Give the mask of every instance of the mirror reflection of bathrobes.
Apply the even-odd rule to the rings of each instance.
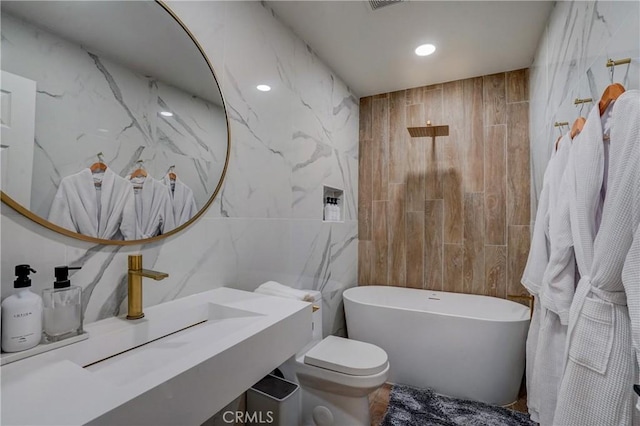
[[[169,188],[161,182],[149,176],[129,178],[130,185],[133,185],[133,190],[135,202],[135,215],[136,217],[137,239],[142,239],[149,238],[166,233],[175,228],[174,216]]]
[[[178,227],[189,221],[198,211],[195,202],[192,190],[177,177],[173,180],[171,180],[168,175],[163,178],[162,183],[166,185],[170,190],[170,194],[173,211],[174,214],[175,226]]]
[[[49,215],[49,221],[57,225],[81,234],[102,239],[119,240],[131,240],[136,238],[136,229],[134,195],[130,183],[107,168],[104,172],[94,174],[88,167],[75,174],[63,178],[52,203]]]

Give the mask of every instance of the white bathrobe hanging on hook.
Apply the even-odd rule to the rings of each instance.
[[[602,214],[602,221],[593,245],[587,244],[596,229],[585,226],[579,227],[580,235],[576,245],[576,253],[579,263],[584,259],[581,276],[570,311],[565,367],[560,387],[554,423],[560,425],[628,425],[632,423],[634,399],[632,385],[637,378],[637,367],[631,344],[631,326],[628,309],[632,309],[637,319],[638,301],[631,301],[628,308],[622,276],[623,267],[640,220],[640,91],[627,91],[613,103],[611,118],[609,175],[606,186],[607,193]],[[606,126],[602,127],[597,106],[590,116],[583,130],[584,142],[595,150],[602,149]],[[578,183],[595,180],[595,176],[591,176],[591,164],[581,164]],[[579,221],[592,213],[596,206],[590,205],[591,211],[577,211]]]
[[[548,290],[549,271],[557,264],[561,254],[568,257],[561,271],[563,276],[570,279],[572,287],[576,271],[571,240],[571,231],[568,200],[575,191],[573,176],[575,165],[574,157],[578,142],[572,142],[569,133],[561,140],[555,163],[558,167],[554,171],[554,185],[549,186],[549,197],[553,204],[548,220],[549,224],[549,258],[541,280],[538,273],[538,279],[541,283],[538,296],[538,307],[539,329],[537,335],[529,339],[529,356],[533,358],[533,366],[529,383],[532,392],[531,399],[534,409],[531,417],[544,426],[552,424],[557,398],[557,389],[559,385],[563,362],[562,357],[565,344],[566,326],[561,323],[556,305],[549,302],[544,293]],[[536,352],[531,355],[533,348]],[[537,341],[532,341],[537,336]]]
[[[536,371],[536,356],[542,309],[540,305],[539,294],[544,274],[549,261],[550,251],[550,220],[556,213],[558,191],[571,147],[571,139],[568,133],[559,139],[558,150],[554,150],[544,175],[543,186],[540,196],[528,259],[522,278],[522,283],[534,298],[534,309],[526,344],[526,368],[527,404],[531,419],[539,423],[540,407],[548,394],[543,382],[536,380],[534,385],[534,379],[544,375],[544,371]]]
[[[177,177],[172,181],[167,174],[162,181],[170,190],[170,195],[172,207],[174,215],[175,227],[178,227],[189,221],[198,212],[192,190],[183,182]]]
[[[142,239],[149,238],[166,233],[175,228],[175,221],[170,197],[169,188],[161,182],[155,179],[150,176],[129,178],[130,182],[134,189],[137,232],[137,238]]]
[[[94,175],[88,167],[78,173],[65,177],[61,181],[51,206],[49,217],[49,221],[64,228],[89,236],[103,239],[116,240],[132,240],[136,238],[136,231],[134,195],[129,182],[116,174],[108,167],[103,173]]]
[[[534,377],[548,391],[543,394],[540,412],[540,422],[543,426],[556,424],[554,416],[557,405],[558,393],[565,361],[565,353],[569,314],[576,283],[582,273],[586,273],[592,261],[592,249],[599,222],[603,199],[602,191],[604,179],[606,157],[602,141],[598,144],[590,143],[590,135],[601,131],[602,126],[598,106],[592,110],[582,131],[573,142],[571,151],[563,178],[559,198],[557,215],[552,219],[551,232],[553,239],[550,261],[544,277],[540,296],[543,313],[539,338],[537,358],[539,366],[536,370],[539,374]]]

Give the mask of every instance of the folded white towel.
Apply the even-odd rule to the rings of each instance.
[[[278,283],[273,281],[269,281],[260,285],[254,292],[269,295],[275,296],[295,299],[310,302],[314,301],[313,295],[307,291],[295,289],[289,287]]]

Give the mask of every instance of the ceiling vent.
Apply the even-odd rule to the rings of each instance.
[[[369,0],[369,2],[371,9],[375,11],[376,10],[384,7],[405,1],[403,0]]]

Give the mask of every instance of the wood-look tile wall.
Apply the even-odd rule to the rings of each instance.
[[[527,294],[520,282],[529,249],[530,187],[528,122],[529,114],[528,69],[515,71],[366,97],[360,100],[359,229],[359,257],[358,280],[360,285],[376,284],[491,295],[504,298],[508,294]],[[449,124],[450,136],[435,138],[411,138],[406,127],[425,125],[428,119],[434,124]]]

